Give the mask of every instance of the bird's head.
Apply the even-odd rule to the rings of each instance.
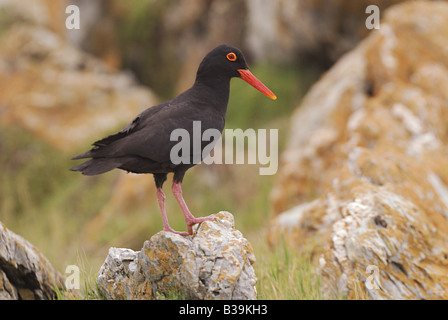
[[[228,78],[237,77],[242,79],[273,100],[277,99],[276,95],[271,91],[250,72],[246,61],[242,52],[238,49],[234,47],[226,45],[220,45],[208,53],[200,64],[197,75],[199,77],[205,77],[209,76],[214,77],[226,77]]]

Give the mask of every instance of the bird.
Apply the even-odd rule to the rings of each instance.
[[[172,132],[176,129],[185,129],[191,134],[193,130],[193,123],[200,121],[201,134],[208,129],[217,129],[221,134],[224,129],[230,91],[230,81],[233,77],[242,79],[273,100],[277,99],[276,95],[251,73],[243,53],[238,48],[224,44],[218,46],[209,52],[203,59],[198,68],[195,81],[191,88],[168,101],[148,108],[135,117],[128,125],[118,132],[93,143],[91,150],[73,157],[72,160],[90,159],[71,168],[70,171],[78,171],[87,176],[102,174],[114,169],[118,169],[137,174],[153,174],[159,208],[161,212],[163,224],[163,230],[184,236],[193,235],[193,225],[213,219],[213,215],[196,218],[190,211],[183,197],[181,185],[186,171],[198,163],[172,161],[171,151],[176,142],[170,139]],[[163,191],[163,185],[169,173],[173,173],[172,191],[183,213],[187,227],[187,232],[176,231],[170,227],[166,213],[165,204],[166,197]],[[202,141],[200,150],[204,150],[206,143]]]

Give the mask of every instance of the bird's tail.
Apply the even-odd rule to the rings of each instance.
[[[83,173],[81,174],[88,175],[96,175],[104,173],[114,169],[122,165],[122,162],[115,158],[94,158],[76,166],[70,169],[72,171],[79,171]]]

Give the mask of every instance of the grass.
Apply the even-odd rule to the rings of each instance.
[[[106,298],[99,289],[97,281],[97,274],[98,270],[94,270],[89,262],[89,259],[84,250],[79,250],[77,254],[77,260],[75,265],[76,271],[70,270],[66,275],[66,289],[55,287],[54,290],[57,300],[105,300]],[[72,288],[67,287],[72,285]]]
[[[258,278],[257,289],[259,294],[258,299],[277,300],[321,300],[327,298],[323,294],[321,287],[321,278],[317,273],[309,255],[305,253],[299,254],[284,244],[276,248],[271,252],[261,246],[256,250],[257,261],[255,265],[256,273]]]
[[[139,251],[143,242],[161,229],[162,224],[155,195],[151,193],[144,204],[121,208],[111,206],[104,210],[118,176],[117,171],[94,177],[86,177],[68,170],[74,163],[70,158],[80,150],[74,150],[69,154],[62,153],[20,128],[12,126],[0,127],[0,204],[0,220],[10,229],[36,245],[58,270],[63,274],[67,265],[75,264],[80,267],[81,290],[57,292],[58,299],[101,299],[96,292],[96,276],[110,246],[126,247]],[[257,259],[255,266],[258,279],[257,289],[261,299],[321,299],[322,295],[319,290],[320,282],[308,257],[298,254],[284,246],[270,252],[262,233],[270,217],[269,195],[276,176],[259,176],[258,165],[201,165],[191,169],[186,176],[183,184],[184,196],[192,212],[197,216],[201,216],[224,210],[234,213],[237,228],[243,232],[254,248]],[[283,150],[289,131],[289,116],[299,103],[302,96],[317,75],[306,69],[295,71],[291,68],[276,67],[261,65],[251,67],[252,72],[278,95],[278,101],[271,101],[242,81],[233,80],[226,128],[275,128],[279,130],[279,151]],[[186,229],[180,209],[166,184],[167,210],[172,227],[178,230]],[[102,209],[107,214],[102,224],[93,230],[90,236],[86,235],[87,226],[97,219]],[[174,294],[163,298],[172,299],[177,298]],[[153,179],[148,175],[145,179]]]

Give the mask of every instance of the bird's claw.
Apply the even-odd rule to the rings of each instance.
[[[176,234],[184,236],[189,236],[190,234],[186,232],[182,232],[176,231],[170,227],[166,227],[165,229],[164,227],[164,231],[170,232]]]
[[[214,219],[214,215],[210,215],[210,216],[196,218],[194,217],[185,222],[187,222],[187,229],[189,234],[192,235],[193,235],[193,228],[192,230],[193,225],[198,224],[200,224],[205,221],[211,221]]]
[[[186,220],[187,226],[187,228],[188,232],[182,232],[176,231],[169,226],[164,227],[164,231],[165,231],[184,236],[189,236],[193,235],[193,229],[192,227],[197,224],[199,224],[205,221],[210,221],[214,219],[214,215],[209,215],[211,216],[195,218],[195,216],[187,221]]]
[[[201,223],[205,221],[212,221],[214,219],[214,215],[210,215],[210,216],[195,218],[192,219],[187,222],[187,225],[192,225],[190,226]]]

